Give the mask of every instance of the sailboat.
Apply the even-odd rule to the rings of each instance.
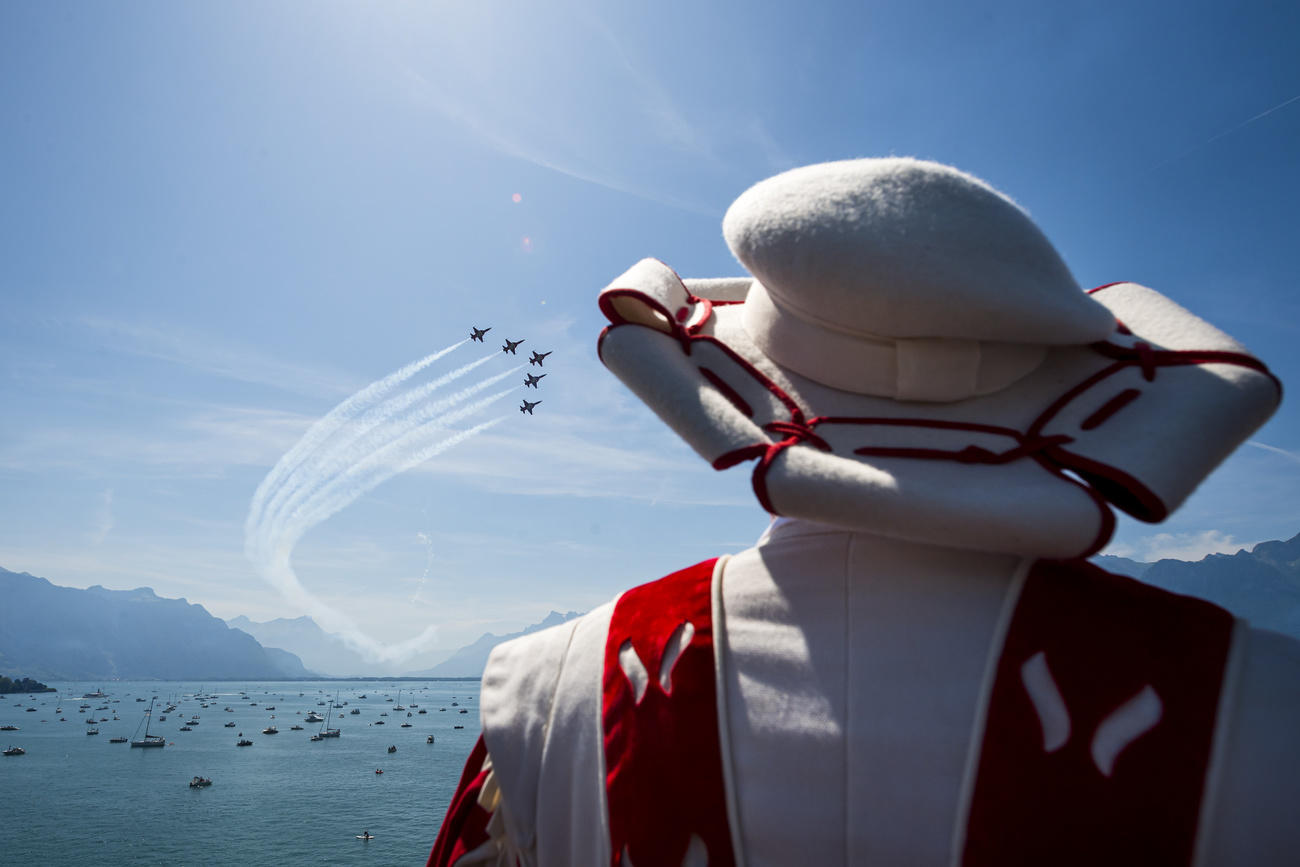
[[[398,702],[395,706],[394,710],[399,711],[404,711],[407,709],[400,704],[400,696],[401,690],[399,689],[397,697],[397,702]]]
[[[160,748],[166,745],[166,737],[149,734],[149,726],[154,702],[151,698],[150,707],[145,716],[145,732],[142,739],[131,741],[131,747],[138,747],[145,748],[156,747]]]
[[[329,728],[329,722],[333,707],[328,707],[326,718],[322,726],[321,730],[310,738],[311,741],[318,741],[327,738],[337,738],[341,735],[341,730],[337,728]],[[337,693],[336,698],[335,702],[337,702]]]

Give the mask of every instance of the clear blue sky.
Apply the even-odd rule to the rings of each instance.
[[[596,291],[637,259],[652,254],[692,277],[739,274],[719,234],[727,204],[751,183],[794,165],[855,156],[912,155],[949,162],[986,179],[1028,207],[1085,286],[1132,279],[1161,290],[1243,341],[1295,389],[1300,382],[1297,222],[1300,176],[1300,6],[1274,3],[1018,3],[484,3],[11,3],[0,5],[0,252],[0,565],[69,585],[144,586],[257,620],[302,613],[260,579],[244,555],[243,523],[256,486],[309,425],[358,388],[465,336],[471,322],[552,350],[537,416],[520,418],[509,398],[484,414],[516,417],[368,493],[306,535],[293,554],[301,582],[380,641],[401,641],[434,624],[439,648],[535,622],[550,609],[587,609],[630,585],[751,542],[766,525],[743,469],[712,473],[596,362]],[[1141,558],[1223,550],[1300,531],[1300,425],[1289,404],[1164,527],[1123,522],[1114,549]],[[455,350],[456,366],[493,348]]]

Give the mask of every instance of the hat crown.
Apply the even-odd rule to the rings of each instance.
[[[1039,344],[1082,344],[1104,339],[1114,330],[1114,319],[1107,309],[1083,293],[1055,249],[1022,208],[981,180],[948,166],[907,157],[831,162],[792,170],[754,185],[737,199],[724,217],[723,232],[732,251],[784,310],[801,318],[844,331],[893,338],[945,338]]]

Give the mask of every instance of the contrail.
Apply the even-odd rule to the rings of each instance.
[[[372,484],[350,490],[350,499],[344,501],[341,497],[330,505],[337,506],[320,518],[285,528],[286,532],[273,532],[247,542],[248,555],[258,567],[264,579],[279,591],[287,600],[305,610],[325,630],[337,634],[351,648],[375,661],[388,662],[404,660],[426,648],[436,637],[436,628],[431,626],[413,638],[393,644],[379,642],[364,634],[350,617],[319,600],[302,586],[290,561],[293,548],[303,532],[391,476],[431,458],[503,421],[506,417],[498,417],[429,445],[402,462],[401,469],[375,479]],[[478,403],[485,404],[510,392],[503,393]]]
[[[366,387],[345,400],[309,429],[306,435],[285,454],[259,486],[252,501],[249,518],[260,517],[262,506],[266,495],[286,477],[295,470],[305,457],[310,454],[344,424],[357,408],[367,405],[381,398],[401,383],[461,346],[468,342],[467,338],[407,365]]]
[[[1300,100],[1300,93],[1245,120],[1191,147],[1172,157],[1166,159],[1147,170],[1148,174],[1180,160],[1205,147],[1236,132],[1246,126],[1251,124]]]
[[[300,582],[291,563],[292,552],[303,535],[377,486],[504,421],[506,416],[494,418],[459,432],[448,429],[515,391],[514,387],[476,400],[471,399],[524,367],[520,364],[435,401],[428,400],[437,390],[492,360],[496,354],[466,364],[429,382],[392,394],[402,383],[468,341],[463,340],[408,365],[350,396],[322,418],[284,455],[254,492],[245,525],[245,552],[263,578],[291,602],[307,612],[325,629],[339,635],[349,647],[376,661],[400,661],[428,647],[437,634],[432,626],[414,638],[394,644],[379,642],[362,633],[349,616],[315,597]]]
[[[459,378],[493,359],[496,355],[490,355],[461,367],[430,382],[389,399],[380,405],[367,408],[359,418],[352,420],[341,417],[332,421],[332,434],[318,439],[316,453],[303,456],[296,467],[284,479],[279,489],[264,506],[259,520],[266,516],[275,521],[280,511],[289,510],[313,494],[312,488],[355,462],[357,453],[367,454],[375,448],[377,439],[391,439],[392,435],[385,425],[396,415],[423,399],[438,388]],[[365,404],[358,403],[351,408],[354,412]],[[326,449],[319,447],[327,442],[330,446]],[[316,429],[314,425],[308,436]],[[316,424],[323,424],[327,418]]]
[[[1281,456],[1294,462],[1300,463],[1300,456],[1291,451],[1263,443],[1259,441],[1249,440],[1246,444]]]
[[[292,535],[300,525],[302,532],[322,522],[383,482],[421,463],[502,420],[496,419],[429,445],[430,436],[445,434],[445,427],[477,413],[492,403],[514,392],[513,388],[498,393],[442,417],[433,425],[408,432],[389,444],[357,461],[354,466],[325,485],[312,500],[299,506],[286,518],[288,535]]]

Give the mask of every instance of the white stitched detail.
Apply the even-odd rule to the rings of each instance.
[[[1117,756],[1133,742],[1152,729],[1160,722],[1163,714],[1163,702],[1149,683],[1142,690],[1111,713],[1099,725],[1091,742],[1091,754],[1094,762],[1101,773],[1107,777],[1111,776]]]
[[[662,656],[659,674],[659,680],[665,694],[671,694],[671,677],[672,671],[681,653],[689,646],[695,633],[695,628],[689,621],[685,621],[675,629],[666,646]]]
[[[1063,747],[1069,739],[1071,728],[1069,713],[1063,698],[1047,664],[1045,653],[1040,651],[1029,658],[1021,667],[1021,679],[1037,715],[1042,729],[1044,751],[1049,754]]]
[[[635,703],[640,704],[648,687],[649,675],[647,670],[635,650],[630,639],[624,642],[619,651],[618,658],[620,667],[631,684],[635,694]]]

